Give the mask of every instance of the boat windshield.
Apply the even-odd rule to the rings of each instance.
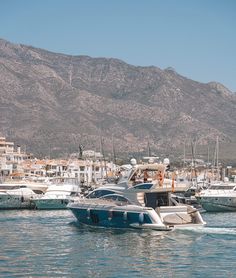
[[[125,205],[132,204],[132,202],[127,198],[121,195],[117,194],[110,194],[103,196],[98,199],[101,199],[115,201],[117,205]]]
[[[152,181],[160,182],[160,180],[163,180],[164,176],[165,167],[164,165],[156,164],[149,164],[145,165],[137,165],[137,167],[133,168],[128,179],[129,180],[129,184],[130,186],[134,186],[137,184],[141,183],[154,182]]]
[[[109,194],[113,194],[117,192],[113,191],[113,190],[102,189],[98,189],[100,190],[95,190],[86,196],[86,198],[99,198]]]

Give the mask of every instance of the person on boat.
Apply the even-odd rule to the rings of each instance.
[[[137,173],[135,172],[131,178],[130,180],[131,180],[133,185],[137,184]]]
[[[120,179],[121,179],[122,175],[121,171],[118,171],[117,175],[116,173],[116,182],[117,184]]]
[[[146,169],[143,174],[143,179],[145,184],[148,180],[149,176],[147,170],[148,169]]]
[[[164,181],[164,173],[160,170],[158,170],[156,174],[156,179],[158,182],[159,186],[162,186]]]

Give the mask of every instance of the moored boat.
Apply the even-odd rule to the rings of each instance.
[[[206,189],[199,192],[195,195],[199,203],[200,203],[204,210],[211,212],[219,212],[236,211],[236,183],[230,182],[217,182],[219,183],[214,183],[212,184]]]
[[[35,205],[36,210],[37,209],[66,209],[68,204],[71,199],[72,198],[76,196],[80,193],[80,188],[78,184],[77,185],[78,180],[77,179],[69,178],[57,178],[48,188],[44,195],[39,196],[35,197],[32,201]]]
[[[0,209],[30,209],[34,208],[34,203],[32,202],[32,198],[38,195],[35,193],[29,188],[25,186],[22,186],[17,188],[16,187],[9,190],[3,191],[0,192]]]

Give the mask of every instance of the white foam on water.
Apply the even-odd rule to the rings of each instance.
[[[204,234],[210,234],[215,235],[213,234],[220,235],[235,235],[236,237],[236,228],[226,227],[180,227],[179,229],[179,226],[177,231],[190,231],[195,233]]]

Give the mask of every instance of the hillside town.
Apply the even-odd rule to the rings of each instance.
[[[0,179],[4,181],[26,179],[37,180],[48,177],[48,178],[57,177],[64,177],[77,178],[78,182],[82,184],[96,184],[102,182],[105,178],[112,177],[117,170],[117,166],[111,161],[104,161],[102,156],[99,152],[95,152],[91,150],[87,150],[83,151],[83,157],[78,158],[76,155],[71,155],[70,159],[52,159],[48,158],[42,159],[35,158],[32,154],[28,154],[22,150],[20,146],[15,146],[14,142],[7,141],[5,137],[0,137]]]
[[[98,183],[101,181],[110,177],[114,177],[119,171],[120,165],[116,165],[113,161],[106,161],[101,153],[90,150],[80,150],[80,154],[71,154],[68,159],[62,158],[51,158],[47,157],[43,159],[36,158],[32,153],[26,153],[19,145],[15,146],[14,142],[9,141],[4,137],[0,137],[0,176],[2,180],[15,180],[24,178],[31,179],[39,179],[45,177],[66,177],[77,178],[79,183],[83,183],[87,184],[94,183]],[[208,173],[208,177],[213,176],[212,165],[208,165],[203,159],[188,159],[184,158],[183,161],[182,166],[175,167],[178,173],[182,173],[184,171],[186,176],[189,180],[198,176],[202,176],[207,166],[209,166]],[[218,175],[217,179],[223,180],[225,177],[229,177],[230,179],[234,179],[236,173],[235,167],[229,166],[223,166],[219,163]],[[140,162],[143,163],[150,157],[143,157],[143,161]]]

